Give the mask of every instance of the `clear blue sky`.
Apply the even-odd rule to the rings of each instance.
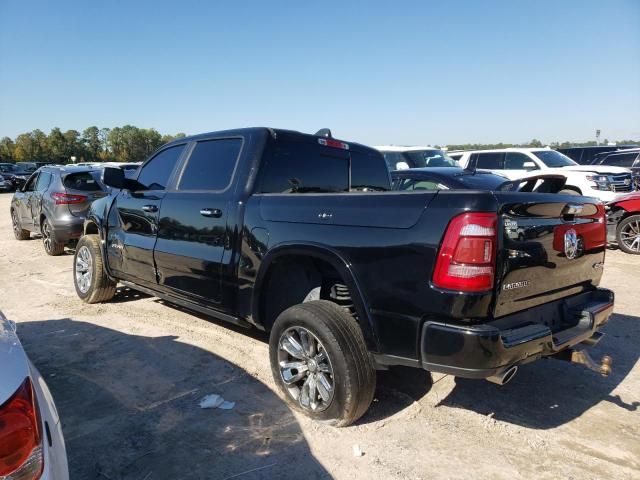
[[[155,128],[164,133],[191,133],[246,126],[264,125],[313,132],[321,127],[330,127],[336,136],[372,144],[407,144],[481,142],[520,142],[539,137],[543,142],[593,139],[596,127],[602,129],[602,139],[640,138],[640,0],[373,2],[271,2],[111,1],[64,1],[0,0],[0,137],[39,128],[47,132],[54,126],[80,130],[88,126],[111,127],[126,124]]]

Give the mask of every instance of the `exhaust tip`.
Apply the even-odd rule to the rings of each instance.
[[[487,380],[491,382],[502,386],[506,384],[513,379],[518,370],[518,366],[511,366],[505,370],[493,376],[488,377]]]

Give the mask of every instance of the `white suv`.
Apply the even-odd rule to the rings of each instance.
[[[597,165],[579,165],[568,157],[550,148],[508,148],[503,149],[457,152],[450,154],[457,158],[461,166],[468,169],[486,170],[514,179],[525,177],[533,172],[540,173],[562,173],[567,179],[563,193],[573,193],[596,197],[606,202],[614,199],[622,192],[633,191],[632,172],[627,168]]]

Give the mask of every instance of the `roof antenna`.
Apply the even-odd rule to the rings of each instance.
[[[331,138],[333,138],[332,135],[331,130],[328,128],[322,128],[316,132],[315,135],[316,136]]]

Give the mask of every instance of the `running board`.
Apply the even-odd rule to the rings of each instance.
[[[244,320],[192,302],[181,298],[159,292],[150,288],[145,287],[126,281],[120,280],[119,282],[123,285],[151,296],[157,297],[170,303],[172,303],[182,307],[214,318],[223,321],[248,329],[253,328],[252,324]]]

